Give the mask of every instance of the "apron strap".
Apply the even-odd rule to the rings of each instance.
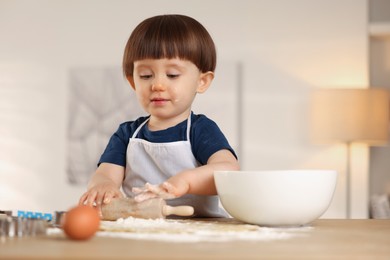
[[[190,141],[190,134],[191,122],[191,118],[192,112],[190,112],[190,114],[187,120],[187,129],[186,131],[187,141]]]
[[[136,137],[138,133],[145,124],[149,121],[150,117],[148,118],[138,127],[134,133],[133,132],[132,138],[136,138]]]

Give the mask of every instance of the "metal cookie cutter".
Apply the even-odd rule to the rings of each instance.
[[[63,220],[66,214],[66,211],[55,211],[54,217],[55,215],[53,222],[52,222],[54,227],[61,227],[62,223]]]
[[[30,219],[26,218],[14,217],[8,215],[2,214],[0,217],[0,237],[20,237],[31,236],[44,235],[46,234],[46,230],[48,226],[48,221],[41,219]]]

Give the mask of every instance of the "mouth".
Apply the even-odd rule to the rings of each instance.
[[[153,98],[152,100],[151,98],[151,103],[155,104],[156,105],[162,105],[169,101],[168,99],[160,98]]]

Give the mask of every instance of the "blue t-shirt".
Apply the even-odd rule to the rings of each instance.
[[[201,114],[197,115],[191,113],[191,118],[190,141],[194,156],[201,165],[207,164],[209,157],[219,150],[226,149],[231,151],[233,155],[237,158],[236,154],[215,122]],[[119,128],[111,137],[107,146],[100,159],[98,164],[106,162],[126,167],[126,154],[129,141],[135,131],[148,117],[140,117],[134,121],[130,121],[120,124]],[[181,141],[186,140],[187,120],[165,130],[155,131],[150,131],[146,125],[138,132],[137,137],[153,143],[159,143]]]

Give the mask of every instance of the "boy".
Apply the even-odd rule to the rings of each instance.
[[[134,121],[123,123],[110,139],[109,143],[99,161],[99,165],[88,186],[88,191],[81,196],[79,204],[95,205],[99,208],[102,203],[109,203],[112,198],[122,197],[121,187],[126,195],[140,201],[155,197],[170,199],[166,202],[171,205],[192,205],[195,210],[195,216],[214,217],[226,216],[225,212],[218,207],[218,199],[213,176],[214,170],[239,170],[239,165],[235,153],[216,124],[204,115],[195,115],[191,110],[191,106],[197,93],[204,93],[213,81],[216,64],[216,51],[213,41],[205,28],[194,19],[183,15],[162,15],[149,18],[140,23],[131,34],[125,49],[123,61],[123,72],[136,94],[138,101],[149,116],[139,118]]]

